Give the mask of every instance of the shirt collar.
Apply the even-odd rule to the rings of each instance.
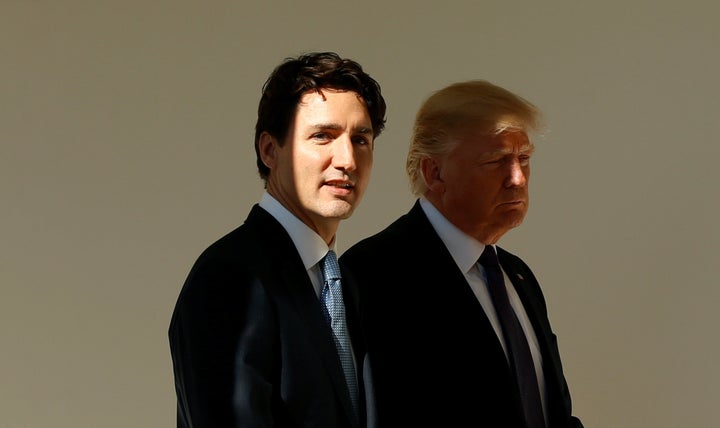
[[[259,206],[264,209],[269,213],[280,223],[290,236],[301,258],[306,269],[309,269],[320,261],[330,249],[335,250],[336,239],[328,246],[321,237],[287,209],[265,190],[259,202]]]
[[[457,265],[463,273],[468,273],[475,266],[485,247],[485,245],[462,231],[450,222],[430,201],[423,197],[419,198],[420,205],[434,229],[441,239],[450,253]]]

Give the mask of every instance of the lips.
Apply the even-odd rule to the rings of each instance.
[[[353,187],[352,183],[344,181],[334,181],[332,182],[328,182],[325,184],[334,187],[336,187],[345,189],[349,189]]]
[[[511,201],[508,201],[500,203],[500,205],[521,205],[526,203],[526,201],[524,200],[515,200]]]

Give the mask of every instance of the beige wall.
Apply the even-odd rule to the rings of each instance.
[[[174,425],[174,393],[166,332],[172,307],[190,265],[205,246],[241,222],[263,188],[255,172],[252,138],[257,100],[265,77],[282,58],[308,50],[333,50],[358,60],[382,84],[389,106],[387,130],[378,141],[372,183],[357,214],[340,228],[340,250],[404,213],[412,202],[403,170],[406,144],[414,111],[429,92],[455,80],[484,78],[518,92],[543,108],[551,128],[533,158],[532,206],[525,224],[500,242],[527,260],[543,284],[577,411],[589,428],[714,427],[720,398],[719,287],[718,122],[720,118],[720,71],[718,9],[714,1],[464,1],[265,2],[231,1],[86,1],[0,0],[0,427],[169,427]]]

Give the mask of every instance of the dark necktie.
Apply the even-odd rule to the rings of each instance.
[[[527,339],[523,331],[519,321],[510,303],[505,286],[502,272],[494,248],[487,244],[479,260],[486,272],[489,292],[500,322],[503,334],[508,351],[511,368],[516,376],[527,428],[544,428],[545,424],[535,368]]]
[[[341,280],[339,265],[334,251],[330,250],[320,262],[325,281],[321,296],[321,300],[323,304],[323,313],[328,324],[332,330],[335,343],[350,394],[355,414],[358,415],[358,389],[346,320],[345,311],[340,278]]]

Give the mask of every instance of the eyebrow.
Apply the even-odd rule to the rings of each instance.
[[[521,153],[525,154],[529,153],[533,153],[535,150],[535,145],[531,142],[529,142],[529,144],[521,149],[520,152]]]
[[[342,126],[336,123],[317,123],[309,127],[316,130],[342,130],[343,128]],[[353,134],[364,134],[368,135],[374,133],[371,127],[364,126],[360,126],[351,129]]]
[[[500,149],[484,153],[481,158],[491,158],[497,156],[504,156],[509,155],[515,152],[512,150]],[[533,143],[529,143],[529,144],[522,147],[519,151],[520,154],[532,154],[535,150],[535,146]]]

